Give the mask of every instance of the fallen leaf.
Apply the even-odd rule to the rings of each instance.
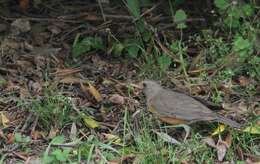
[[[54,128],[55,127],[51,127],[51,130],[49,131],[48,138],[52,138],[56,137],[59,130]]]
[[[51,73],[51,75],[55,75],[56,77],[67,76],[71,74],[75,74],[80,72],[82,70],[79,68],[69,68],[61,69],[57,68],[55,72]]]
[[[106,139],[112,142],[113,144],[123,146],[124,144],[123,145],[122,141],[119,136],[114,135],[112,134],[106,133],[102,133]]]
[[[250,84],[250,80],[246,77],[244,76],[240,76],[239,79],[238,79],[241,86],[248,86]]]
[[[9,119],[7,117],[4,112],[0,112],[1,118],[1,122],[4,128],[5,128],[9,127],[9,123],[10,123]]]
[[[255,124],[257,125],[247,127],[242,131],[245,132],[253,134],[260,134],[260,125],[259,125]]]
[[[224,158],[226,154],[228,146],[227,145],[227,144],[220,139],[219,140],[216,147],[217,151],[217,156],[219,161],[223,161]]]
[[[99,123],[96,121],[91,117],[84,114],[82,114],[82,117],[84,122],[86,126],[93,129],[99,127]]]
[[[15,29],[19,31],[16,32],[20,33],[18,32],[27,32],[31,30],[31,26],[29,21],[25,19],[20,18],[15,20],[11,23],[11,26],[15,28]]]
[[[39,157],[30,157],[23,163],[30,164],[42,164],[43,163],[41,158]]]
[[[9,144],[13,144],[15,142],[15,138],[14,134],[10,133],[8,135],[7,133],[7,138],[6,143]]]
[[[70,76],[68,76],[64,78],[59,81],[60,83],[69,84],[79,84],[81,80],[82,79]]]
[[[71,136],[69,136],[72,141],[75,141],[77,138],[77,128],[75,123],[73,122],[71,126],[70,135]]]
[[[98,90],[92,85],[91,84],[90,82],[86,81],[84,82],[79,83],[81,84],[81,87],[84,92],[85,91],[87,90],[93,97],[94,95],[94,97],[98,103],[99,102],[102,101],[102,97]],[[85,86],[84,83],[87,83],[88,87]]]
[[[223,124],[219,124],[219,126],[215,129],[211,135],[212,136],[214,136],[222,133],[225,129],[225,125]]]
[[[160,138],[164,141],[170,143],[180,145],[181,143],[172,137],[167,134],[162,132],[158,132],[154,130],[152,131],[157,134],[159,138]]]
[[[210,137],[208,137],[203,139],[202,138],[202,143],[204,143],[211,147],[216,148],[216,145],[214,139]]]
[[[225,140],[226,145],[227,143],[228,148],[231,146],[232,142],[232,136],[231,132],[229,132],[226,137]]]
[[[260,164],[260,162],[254,162],[249,158],[247,158],[245,162],[247,163],[245,164]],[[259,161],[259,160],[258,159],[258,161]]]
[[[110,96],[109,101],[115,104],[121,105],[125,104],[125,98],[122,96],[118,94],[112,94],[114,95]]]
[[[44,132],[38,131],[32,131],[31,133],[31,137],[33,140],[37,140],[44,137]]]
[[[28,8],[29,8],[29,0],[19,0],[19,4],[20,8],[24,9],[24,10]]]
[[[237,153],[238,155],[240,160],[244,160],[244,154],[242,149],[238,144],[236,151],[237,149]]]

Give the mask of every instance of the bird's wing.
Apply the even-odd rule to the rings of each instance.
[[[182,93],[174,92],[163,89],[151,100],[150,104],[153,108],[157,110],[158,113],[162,116],[173,116],[180,119],[188,120],[192,121],[205,120],[212,120],[216,119],[217,115],[212,111],[202,104],[193,98]]]

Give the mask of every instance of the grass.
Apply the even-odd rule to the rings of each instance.
[[[123,2],[132,15],[137,35],[121,40],[111,33],[110,38],[112,44],[108,51],[109,55],[128,60],[134,60],[139,69],[138,75],[140,79],[150,78],[168,82],[172,80],[184,81],[182,88],[193,90],[200,86],[200,82],[207,83],[202,88],[209,100],[218,104],[228,103],[232,104],[232,96],[241,100],[246,100],[249,104],[254,101],[259,83],[260,69],[259,46],[257,40],[259,36],[259,21],[255,21],[258,8],[254,2],[236,5],[230,4],[224,0],[214,0],[216,18],[208,27],[189,37],[185,36],[185,29],[190,28],[186,23],[176,23],[176,28],[182,34],[173,39],[169,37],[159,36],[154,29],[147,25],[141,15],[141,2],[129,0]],[[47,163],[78,163],[83,161],[87,163],[95,162],[102,163],[114,162],[155,163],[217,163],[217,150],[203,143],[202,140],[207,137],[211,137],[216,141],[221,137],[223,141],[228,133],[232,133],[231,144],[227,151],[224,161],[233,161],[242,164],[241,151],[246,158],[253,157],[257,160],[260,152],[260,139],[259,135],[236,130],[228,129],[216,136],[211,136],[213,130],[218,126],[214,123],[193,124],[191,133],[187,140],[183,143],[183,129],[174,127],[168,128],[145,111],[133,119],[128,105],[120,107],[119,124],[116,131],[102,129],[101,127],[95,128],[86,127],[80,115],[73,108],[71,97],[58,93],[57,88],[48,89],[41,100],[33,99],[31,106],[26,106],[27,111],[38,117],[37,130],[50,132],[50,128],[59,131],[54,138],[44,134],[47,139],[48,145],[41,157]],[[91,51],[105,51],[105,39],[98,37],[84,37],[77,35],[72,47],[73,58],[79,58]],[[53,146],[53,142],[63,144],[70,142],[68,126],[72,126],[73,121],[77,126],[76,138],[83,137],[79,145],[71,148]],[[176,5],[169,1],[172,21],[180,21],[189,18],[189,14]],[[29,134],[16,133],[16,143],[23,143],[18,151],[31,152]],[[259,118],[254,110],[249,109],[245,115],[248,124],[256,125]],[[164,138],[153,131],[166,134],[179,141],[180,145],[171,144]],[[197,51],[195,56],[190,55],[188,49],[195,46]],[[132,97],[133,88],[128,88],[128,97]],[[6,155],[0,155],[0,163],[5,160]],[[245,85],[241,85],[240,78],[245,77]],[[203,70],[193,74],[188,71]],[[108,133],[111,138],[103,135]],[[96,112],[89,112],[95,116]]]

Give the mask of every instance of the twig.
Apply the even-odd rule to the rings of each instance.
[[[106,22],[106,17],[104,13],[104,12],[101,1],[99,0],[98,1],[98,2],[101,12],[103,19],[104,22]]]
[[[140,17],[134,19],[133,22],[135,22],[146,15],[147,14],[151,12],[155,9],[160,5],[162,1],[160,1],[160,2],[156,4],[151,8],[147,10],[140,15]]]

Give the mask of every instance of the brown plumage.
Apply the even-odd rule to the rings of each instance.
[[[214,112],[204,105],[198,101],[191,97],[182,93],[176,92],[169,90],[165,89],[156,82],[151,80],[146,80],[143,82],[144,88],[144,93],[146,97],[148,109],[157,116],[158,116],[161,121],[171,124],[186,123],[201,121],[209,121],[220,122],[228,125],[235,128],[238,128],[242,125],[230,119],[220,115]]]

